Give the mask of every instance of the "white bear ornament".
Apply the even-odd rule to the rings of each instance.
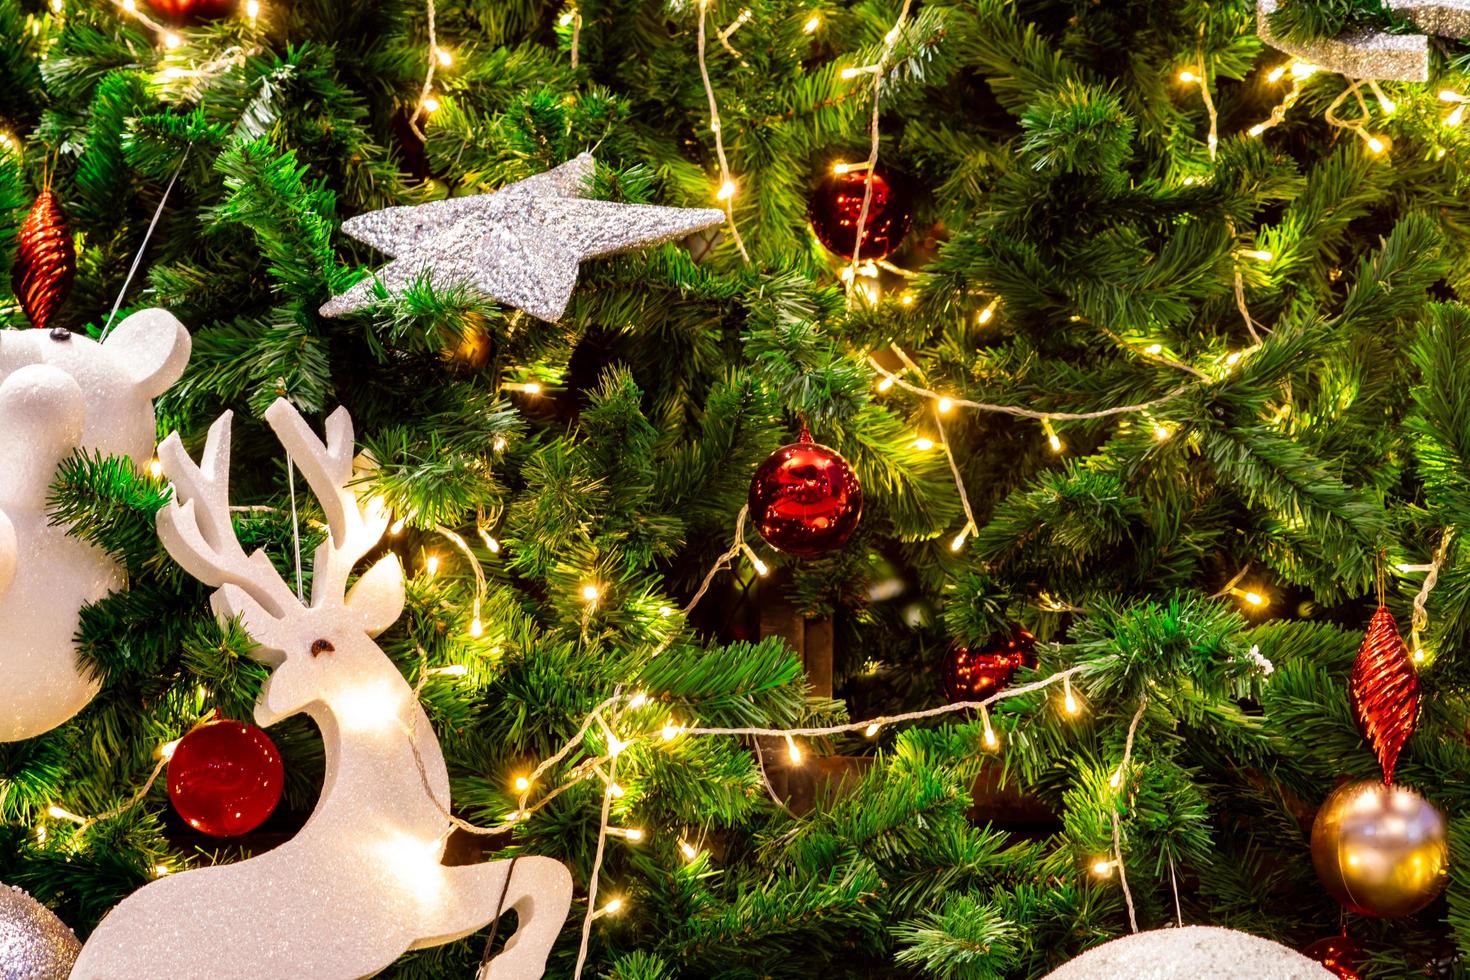
[[[23,740],[45,732],[73,717],[94,695],[98,684],[78,666],[74,642],[82,607],[125,585],[123,570],[98,549],[47,523],[46,498],[58,465],[79,448],[143,461],[150,456],[156,432],[152,400],[180,377],[190,353],[191,337],[176,318],[162,309],[148,309],[128,317],[101,342],[62,330],[0,330],[0,678],[0,742]]]

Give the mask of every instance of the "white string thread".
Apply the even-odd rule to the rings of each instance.
[[[304,603],[304,581],[300,530],[295,487],[295,467],[291,455],[287,452],[288,479],[295,573],[297,598]]]
[[[134,257],[99,339],[99,343],[105,341],[129,287],[137,271],[172,190],[192,149],[192,143],[189,143],[174,170],[146,230],[144,238]]]

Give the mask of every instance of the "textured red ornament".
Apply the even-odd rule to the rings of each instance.
[[[945,696],[952,702],[981,700],[1006,687],[1020,668],[1034,668],[1037,662],[1035,637],[1019,625],[1015,625],[1009,634],[991,638],[982,649],[953,646],[948,652],[944,666],[942,680]]]
[[[1362,945],[1345,934],[1320,939],[1312,943],[1303,950],[1303,954],[1317,962],[1343,980],[1361,980],[1360,975],[1357,971],[1357,964],[1363,953]]]
[[[799,557],[819,557],[843,546],[859,524],[863,503],[863,493],[857,477],[845,459],[833,449],[812,442],[804,427],[799,441],[776,450],[757,470],[750,485],[748,501],[751,519],[762,538],[776,550]]]
[[[281,758],[269,735],[254,725],[232,721],[221,721],[201,726],[187,733],[176,747],[167,768],[167,791],[177,812],[191,827],[214,836],[234,836],[252,831],[270,816],[280,799],[285,779]]]
[[[808,218],[817,237],[828,250],[849,260],[853,257],[867,174],[866,170],[830,174],[819,183],[809,199]],[[872,191],[860,255],[862,259],[879,260],[896,250],[909,230],[912,219],[911,196],[899,180],[880,167],[872,171]]]
[[[1417,718],[1419,698],[1419,682],[1407,647],[1388,608],[1380,606],[1372,617],[1352,670],[1349,683],[1349,701],[1358,725],[1380,763],[1385,783],[1392,783],[1395,766],[1401,751],[1413,732]]]
[[[146,6],[158,17],[180,26],[188,26],[228,16],[234,12],[237,6],[236,0],[145,0]]]
[[[39,194],[21,226],[17,240],[17,253],[12,272],[12,291],[35,328],[48,329],[53,317],[68,295],[76,273],[76,254],[65,216],[54,192],[48,187]]]

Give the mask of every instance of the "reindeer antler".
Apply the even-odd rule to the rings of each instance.
[[[261,550],[246,557],[232,526],[229,505],[230,438],[232,413],[225,412],[210,429],[201,463],[196,465],[184,449],[176,432],[159,446],[159,461],[176,490],[174,499],[158,514],[158,531],[167,551],[191,574],[206,584],[218,587],[229,584],[241,587],[272,616],[282,617],[301,602]],[[277,399],[264,415],[321,503],[329,525],[329,537],[315,552],[312,606],[343,601],[351,568],[380,540],[389,520],[379,505],[361,505],[351,487],[354,439],[351,416],[341,407],[328,418],[326,444],[317,438],[301,415],[286,399]]]
[[[342,601],[352,567],[381,540],[389,519],[376,502],[360,502],[352,487],[354,441],[353,422],[345,407],[339,407],[326,421],[327,440],[324,445],[292,405],[282,397],[271,405],[264,416],[316,495],[328,520],[329,537],[316,551],[313,569],[312,606]]]
[[[246,555],[233,528],[229,508],[229,474],[232,413],[227,411],[210,427],[201,464],[194,464],[175,431],[157,449],[162,469],[175,486],[174,498],[158,513],[157,528],[164,547],[185,570],[204,583],[218,588],[227,584],[239,586],[272,615],[280,617],[299,600],[262,551]]]

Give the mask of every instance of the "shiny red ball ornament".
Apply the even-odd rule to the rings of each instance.
[[[1349,678],[1349,702],[1358,726],[1380,763],[1385,783],[1392,783],[1397,759],[1416,726],[1419,702],[1419,684],[1410,653],[1393,617],[1386,607],[1380,606],[1372,617]]]
[[[1019,668],[1033,669],[1037,664],[1035,636],[1019,625],[1014,625],[1009,633],[992,638],[981,649],[956,645],[950,648],[945,661],[942,678],[944,692],[950,703],[982,700],[1006,687]]]
[[[1362,980],[1356,966],[1364,951],[1360,943],[1345,934],[1327,937],[1313,942],[1302,951],[1304,955],[1314,960],[1342,980]]]
[[[809,198],[808,219],[819,241],[830,251],[846,259],[853,259],[868,170],[864,169],[828,174],[816,187]],[[872,170],[872,190],[859,259],[878,260],[896,251],[909,230],[912,220],[912,196],[902,182],[880,166]]]
[[[238,7],[237,0],[144,0],[146,7],[157,17],[179,26],[191,26],[232,15]]]
[[[813,442],[804,426],[798,441],[774,452],[757,470],[751,482],[748,500],[750,516],[759,535],[772,547],[786,554],[807,558],[823,556],[843,546],[859,524],[863,505],[863,491],[848,461],[831,448]]]
[[[179,740],[167,767],[167,789],[174,808],[191,827],[209,835],[223,837],[240,835],[255,829],[269,817],[281,798],[284,782],[283,764],[275,745],[264,731],[253,725],[235,721],[218,721],[195,728]]]
[[[69,293],[76,274],[76,253],[65,215],[54,192],[47,187],[37,197],[18,231],[16,256],[12,272],[12,292],[35,328],[48,330],[52,325],[52,320]]]

